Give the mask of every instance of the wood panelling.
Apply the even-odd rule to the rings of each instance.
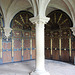
[[[61,60],[67,62],[69,62],[69,51],[65,50],[62,50],[61,53]]]
[[[73,51],[72,52],[72,63],[74,63],[75,51],[75,50]]]
[[[72,49],[75,49],[75,41],[72,41]]]
[[[52,50],[53,52],[52,58],[55,60],[59,60],[59,50]]]
[[[51,57],[51,50],[46,49],[45,52],[45,58],[50,59]]]

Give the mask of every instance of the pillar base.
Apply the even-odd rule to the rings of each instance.
[[[30,75],[50,75],[49,72],[45,71],[34,71],[29,74]]]

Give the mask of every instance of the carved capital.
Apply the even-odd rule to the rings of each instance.
[[[37,25],[42,24],[44,25],[45,24],[51,19],[47,17],[43,17],[37,16],[36,17],[30,18],[30,20],[32,23]]]
[[[73,28],[70,28],[73,32],[74,37],[75,35],[75,27],[71,27]]]
[[[9,35],[10,37],[10,33],[12,29],[10,28],[4,28],[5,34],[6,38],[7,36],[7,42],[8,40]]]

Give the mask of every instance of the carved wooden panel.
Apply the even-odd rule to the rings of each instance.
[[[70,34],[70,30],[66,29],[64,29],[63,31],[62,29],[61,35],[62,33],[62,38],[69,38]]]
[[[46,37],[45,40],[45,48],[50,48],[50,37]]]
[[[75,49],[75,41],[72,41],[72,49]]]
[[[72,63],[74,63],[75,51],[72,51]]]
[[[55,60],[59,60],[59,50],[52,50],[53,54],[52,53],[52,58]]]
[[[59,38],[53,38],[52,41],[52,47],[55,48],[59,48]]]
[[[45,51],[45,57],[46,59],[50,59],[51,55],[51,50],[47,49]]]
[[[62,39],[61,40],[61,45],[62,49],[69,49],[69,39],[65,38],[64,38]]]
[[[56,37],[58,38],[60,34],[59,35],[59,31],[53,31],[52,36],[53,34],[53,38],[57,38]]]
[[[64,61],[69,62],[69,51],[65,50],[67,51],[63,50],[61,52],[61,60]]]

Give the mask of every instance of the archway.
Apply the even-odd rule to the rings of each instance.
[[[71,60],[72,58],[72,49],[74,48],[71,43],[72,43],[72,37],[71,36],[73,35],[71,30],[70,29],[71,26],[72,28],[73,24],[69,16],[64,12],[60,10],[55,10],[53,11],[49,14],[48,13],[48,17],[50,17],[50,21],[49,21],[47,25],[46,23],[45,32],[46,32],[45,36],[46,40],[44,41],[46,41],[45,45],[47,45],[45,47],[46,51],[45,49],[46,53],[44,54],[46,54],[46,58],[48,59],[59,60],[69,62],[73,60]]]
[[[4,50],[3,55],[3,63],[13,62],[24,61],[28,60],[35,59],[35,29],[33,25],[29,20],[29,18],[33,17],[33,14],[27,11],[21,11],[15,15],[12,20],[10,26],[12,29],[12,31],[8,41],[4,40],[3,40],[2,44],[3,42],[3,52]]]

